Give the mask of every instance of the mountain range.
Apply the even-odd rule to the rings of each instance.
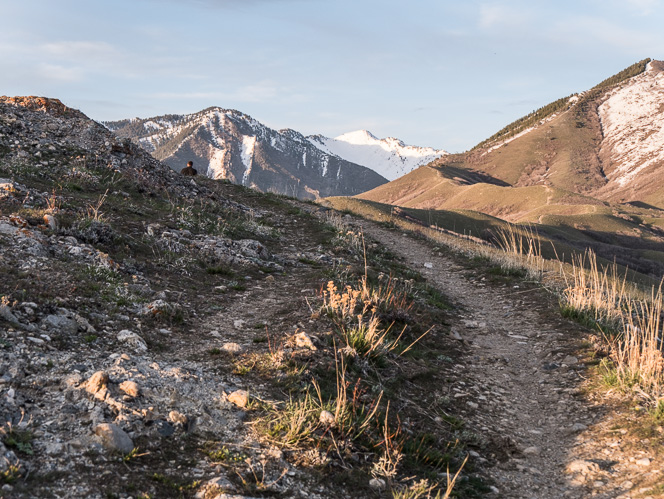
[[[512,221],[545,222],[548,214],[591,214],[609,203],[638,203],[643,207],[664,208],[664,100],[664,62],[644,60],[585,92],[560,99],[518,120],[466,153],[443,156],[426,167],[361,195],[361,198],[414,208],[439,209],[459,208],[476,210]]]
[[[567,255],[590,248],[602,257],[659,279],[664,273],[664,84],[664,62],[646,59],[631,66],[586,91],[559,99],[515,121],[467,152],[443,156],[395,180],[356,196],[354,201],[336,198],[326,200],[332,206],[349,210],[365,202],[365,209],[379,207],[388,214],[390,207],[400,207],[396,212],[442,228],[489,239],[503,221],[533,225],[542,236]]]
[[[316,135],[307,137],[292,129],[274,130],[241,112],[212,106],[200,112],[186,115],[167,115],[145,119],[132,119],[103,123],[120,137],[130,139],[176,170],[180,169],[191,159],[208,177],[227,180],[264,191],[269,191],[307,198],[316,198],[335,195],[355,195],[394,179],[445,154],[446,152],[423,147],[408,146],[396,138],[379,139],[366,130],[356,131],[333,138]]]

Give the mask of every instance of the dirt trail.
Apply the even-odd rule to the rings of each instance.
[[[601,417],[599,406],[591,406],[578,391],[584,370],[573,355],[574,343],[582,336],[540,299],[535,296],[542,291],[505,286],[499,290],[478,278],[471,277],[468,271],[440,253],[434,255],[430,245],[398,232],[381,228],[370,222],[361,221],[364,233],[380,242],[399,255],[460,306],[459,320],[452,328],[452,334],[469,344],[469,353],[461,363],[454,366],[460,376],[447,388],[450,397],[464,400],[467,408],[464,415],[467,427],[497,451],[494,456],[479,456],[479,460],[487,459],[498,464],[486,470],[498,488],[494,492],[495,497],[535,498],[586,497],[616,497],[610,492],[587,489],[580,483],[573,484],[564,470],[574,458],[572,450],[577,436]]]

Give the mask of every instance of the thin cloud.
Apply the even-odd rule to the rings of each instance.
[[[521,28],[529,24],[532,20],[532,15],[529,11],[522,7],[517,8],[503,4],[497,4],[481,4],[479,11],[478,25],[481,29],[488,30],[495,30]]]
[[[574,46],[595,45],[599,42],[606,47],[618,50],[624,53],[636,52],[642,54],[645,58],[653,48],[662,46],[663,36],[624,27],[602,18],[588,17],[580,17],[559,22],[550,33],[554,41]]]
[[[70,67],[54,64],[45,64],[45,63],[38,66],[37,71],[42,78],[58,82],[81,82],[84,78],[84,73],[80,68]]]
[[[637,14],[643,15],[647,15],[651,14],[659,7],[661,2],[658,0],[627,0],[627,4],[635,10]]]

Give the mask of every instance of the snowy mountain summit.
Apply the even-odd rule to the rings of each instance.
[[[335,155],[348,161],[370,168],[389,180],[393,180],[406,174],[419,167],[447,154],[445,150],[437,150],[430,147],[422,147],[406,145],[401,140],[391,137],[380,139],[367,130],[358,130],[332,138],[316,135],[307,137],[311,143],[326,153]]]
[[[223,179],[260,190],[313,199],[330,196],[358,194],[386,182],[384,178],[371,169],[325,152],[311,143],[300,133],[291,129],[274,130],[245,114],[236,110],[211,107],[199,112],[185,115],[168,115],[144,119],[133,119],[104,123],[108,128],[122,138],[128,138],[140,145],[155,157],[178,171],[190,160],[194,160],[194,167],[211,178]]]

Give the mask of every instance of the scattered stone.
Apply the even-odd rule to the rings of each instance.
[[[223,344],[221,349],[226,352],[232,354],[239,354],[243,352],[243,350],[244,350],[242,346],[238,344],[233,342],[231,342]]]
[[[119,342],[125,343],[132,347],[138,351],[147,351],[147,345],[145,341],[137,334],[129,330],[123,330],[118,333],[117,338]]]
[[[423,264],[424,268],[431,269],[433,268],[433,264],[429,262],[426,262]]]
[[[225,497],[231,497],[222,492],[231,492],[235,491],[235,487],[227,478],[219,476],[220,477],[215,477],[209,480],[201,486],[199,491],[194,496],[195,499],[203,499],[212,497],[222,499]]]
[[[235,320],[233,324],[236,329],[242,329],[245,325],[245,321],[243,320]]]
[[[322,411],[321,411],[319,419],[320,423],[327,427],[332,427],[335,423],[335,417],[330,411],[324,410]]]
[[[171,423],[162,420],[157,422],[156,425],[157,431],[161,436],[168,437],[172,436],[175,432],[175,428]]]
[[[15,189],[14,183],[10,179],[0,178],[0,190],[2,191],[6,191],[13,192]]]
[[[454,339],[458,341],[463,341],[463,339],[462,337],[456,329],[452,328],[450,331],[450,336]]]
[[[103,446],[112,451],[118,451],[124,454],[128,454],[135,448],[132,440],[127,433],[118,426],[114,424],[107,423],[103,423],[96,426],[95,433],[101,440]]]
[[[86,391],[94,395],[106,388],[109,381],[109,377],[107,373],[103,371],[97,371],[89,378],[86,384]]]
[[[600,469],[599,465],[595,462],[583,460],[574,460],[567,466],[567,470],[571,473],[579,473],[585,475],[598,472]]]
[[[44,319],[44,323],[49,327],[57,330],[63,333],[72,335],[77,333],[79,327],[76,321],[64,315],[49,315]]]
[[[78,325],[79,329],[85,331],[86,333],[91,334],[96,333],[96,329],[90,324],[88,320],[81,316],[77,314],[72,314],[74,319]]]
[[[571,428],[571,432],[575,433],[585,431],[587,428],[587,426],[581,423],[576,422]]]
[[[131,397],[135,398],[139,396],[140,392],[139,385],[135,382],[130,380],[126,380],[119,385],[119,389],[126,394]]]
[[[189,418],[185,415],[177,411],[171,411],[168,416],[170,421],[173,423],[177,424],[186,425],[188,422]]]
[[[578,359],[576,357],[568,355],[562,361],[563,364],[570,365],[574,365],[578,363]]]
[[[57,230],[57,224],[56,220],[54,216],[50,214],[45,214],[43,218],[44,222],[44,223],[49,229],[54,231]]]
[[[523,452],[524,455],[538,455],[541,453],[541,449],[539,447],[535,446],[531,446],[524,449]]]
[[[157,299],[143,307],[142,312],[143,315],[147,315],[155,317],[162,316],[169,316],[173,314],[176,309],[175,306],[161,299]]]
[[[646,458],[642,458],[635,461],[636,466],[647,467],[651,465],[651,461],[649,458],[645,457]]]
[[[313,343],[311,337],[304,332],[298,332],[294,337],[295,344],[299,348],[306,348],[315,352],[317,349]]]
[[[249,393],[244,390],[236,390],[228,395],[228,401],[241,408],[245,408],[248,404],[249,398]]]
[[[381,490],[385,488],[386,484],[385,480],[378,478],[372,478],[369,483],[370,487],[376,490]]]

